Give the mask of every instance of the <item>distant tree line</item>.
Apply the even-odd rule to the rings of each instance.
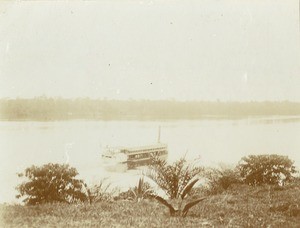
[[[119,100],[94,99],[86,98],[69,99],[57,98],[38,97],[31,99],[24,99],[20,98],[14,99],[0,99],[0,118],[3,120],[39,120],[43,121],[77,119],[98,119],[105,120],[116,119],[139,120],[188,119],[194,119],[219,117],[230,118],[237,118],[249,116],[289,115],[300,115],[300,103],[284,101],[282,102],[225,102],[195,101],[181,102],[179,101],[165,100],[156,101],[152,100],[129,100],[125,101]]]

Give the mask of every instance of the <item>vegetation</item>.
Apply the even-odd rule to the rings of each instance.
[[[187,164],[186,159],[182,158],[170,165],[165,161],[154,158],[153,163],[149,166],[149,170],[146,174],[146,176],[155,182],[159,187],[159,188],[165,192],[167,197],[171,199],[177,199],[181,197],[183,198],[187,193],[185,190],[188,185],[191,181],[198,180],[197,176],[203,172],[203,168],[199,167],[195,167],[191,164]]]
[[[157,195],[153,195],[153,198],[157,200],[159,202],[167,207],[168,207],[169,211],[171,216],[177,216],[186,217],[187,214],[190,208],[191,208],[197,204],[205,199],[205,197],[199,198],[195,200],[193,200],[189,202],[184,203],[185,195],[180,198],[176,199],[173,199],[169,201]],[[191,182],[184,190],[188,193],[191,191],[192,187],[198,180],[195,180],[195,182]]]
[[[89,187],[85,182],[84,185],[85,191],[87,201],[91,204],[105,201],[108,202],[114,201],[113,200],[113,196],[116,192],[117,191],[115,188],[111,188],[111,183],[107,182],[107,179],[101,179],[99,183],[94,185],[91,187]]]
[[[137,185],[117,197],[113,197],[114,193],[109,184],[105,184],[103,180],[97,185],[90,188],[81,180],[75,179],[77,170],[66,165],[50,164],[39,167],[33,166],[25,170],[24,174],[19,175],[30,179],[19,186],[20,196],[25,197],[26,206],[16,205],[0,205],[1,222],[0,227],[41,227],[50,226],[61,227],[65,226],[72,227],[199,227],[207,226],[212,227],[300,227],[300,177],[291,178],[295,172],[294,164],[286,157],[277,155],[245,156],[236,168],[205,169],[188,164],[185,159],[181,159],[172,164],[168,164],[155,158],[146,176],[155,182],[165,194],[164,198],[155,193],[148,183],[144,182],[144,178],[140,178]],[[196,186],[200,177],[205,177],[209,182]],[[169,208],[169,213],[166,213],[165,207]],[[202,193],[201,198],[195,193]],[[284,180],[284,186],[279,184]],[[126,200],[131,198],[136,200]]]
[[[161,101],[152,101],[146,100],[138,101],[98,100],[86,98],[71,99],[55,98],[48,98],[44,96],[31,99],[0,99],[0,119],[9,120],[38,120],[43,121],[77,119],[100,119],[104,120],[115,119],[137,119],[141,120],[168,119],[192,119],[214,117],[227,117],[235,118],[247,116],[280,115],[300,115],[300,103],[290,102],[209,102],[201,101],[195,102]]]
[[[144,178],[140,178],[138,182],[138,183],[139,184],[132,189],[129,190],[132,192],[133,198],[134,199],[138,202],[146,198],[149,198],[153,192],[153,191],[150,185],[146,182],[144,182]]]
[[[29,205],[33,205],[45,203],[62,202],[73,203],[77,201],[82,201],[86,200],[86,195],[83,191],[83,181],[75,178],[79,174],[75,168],[68,167],[70,166],[66,164],[62,165],[49,163],[40,167],[32,166],[26,169],[24,173],[18,173],[19,177],[23,177],[25,176],[27,180],[18,186],[16,187],[20,194],[16,198],[24,198],[23,202]]]
[[[244,182],[250,185],[267,184],[283,184],[291,180],[293,176],[292,176],[296,171],[295,167],[290,159],[286,156],[282,156],[273,154],[275,155],[252,155],[245,157],[243,157],[238,166],[239,171],[240,169],[240,174]]]
[[[300,182],[294,182],[281,187],[264,185],[255,187],[244,184],[235,184],[229,187],[226,191],[207,197],[207,199],[196,205],[185,218],[177,217],[170,217],[164,206],[156,201],[146,199],[138,203],[135,201],[119,200],[111,203],[105,201],[93,204],[84,203],[70,204],[61,203],[37,205],[33,206],[9,205],[0,205],[1,220],[4,223],[0,227],[142,227],[171,227],[262,227],[300,227],[300,215],[298,207],[300,203]]]
[[[130,200],[134,201],[139,202],[145,199],[149,199],[151,195],[154,192],[152,186],[151,188],[150,184],[144,181],[144,177],[140,177],[136,186],[129,188],[127,191],[121,192],[116,196],[115,195],[114,200]]]
[[[207,180],[204,191],[208,194],[215,194],[220,193],[227,190],[228,188],[234,184],[238,184],[242,182],[240,174],[238,169],[236,168],[224,167],[221,167],[217,168],[207,168],[204,173],[204,176]]]
[[[168,198],[167,200],[160,196],[156,194],[152,194],[152,198],[156,199],[156,200],[169,208],[170,214],[172,216],[180,216],[184,217],[188,214],[189,209],[205,199],[204,197],[196,199],[186,202],[186,198],[191,191],[194,186],[199,180],[198,175],[204,170],[199,167],[194,167],[190,164],[186,164],[186,160],[182,158],[174,163],[175,164],[168,165],[165,161],[154,158],[154,159],[149,171],[146,175],[158,185],[166,194]]]

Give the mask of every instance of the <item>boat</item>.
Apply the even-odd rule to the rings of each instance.
[[[137,168],[137,167],[149,165],[154,157],[157,157],[162,160],[166,160],[168,156],[168,148],[167,144],[161,143],[160,140],[160,127],[159,130],[158,142],[155,144],[145,146],[131,147],[106,147],[102,155],[102,161],[103,165],[107,170],[112,171],[123,171]]]

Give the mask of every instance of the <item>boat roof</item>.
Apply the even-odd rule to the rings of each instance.
[[[167,144],[159,143],[150,145],[145,146],[131,147],[122,147],[119,149],[124,150],[128,150],[132,151],[137,150],[154,149],[156,149],[162,147],[167,147]]]
[[[108,153],[118,153],[133,154],[141,154],[146,153],[153,152],[152,149],[155,150],[163,149],[167,150],[167,144],[159,143],[156,144],[144,146],[130,147],[107,147],[106,150],[103,154]]]

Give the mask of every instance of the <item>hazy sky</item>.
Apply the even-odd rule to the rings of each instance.
[[[227,100],[287,100],[300,101],[300,47],[299,24],[299,0],[239,0],[149,1],[111,1],[28,1],[0,2],[0,97],[31,97],[43,95],[50,96],[125,99]]]

